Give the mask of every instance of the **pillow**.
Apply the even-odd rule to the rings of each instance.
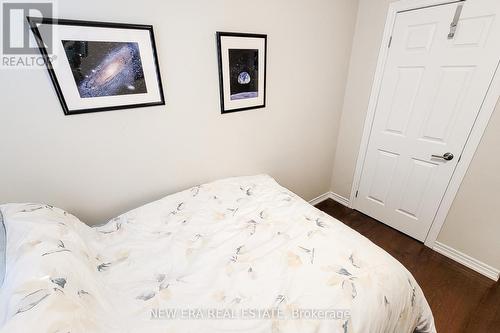
[[[97,267],[101,262],[93,248],[99,233],[83,223],[71,214],[49,205],[31,204],[7,204],[0,207],[6,232],[5,259],[6,274],[0,292],[0,332],[118,332],[111,329],[100,329],[106,322],[102,316],[109,316],[113,308],[107,300],[111,298],[97,273]]]
[[[6,231],[1,210],[0,211],[0,288],[2,285],[4,280],[6,263]]]

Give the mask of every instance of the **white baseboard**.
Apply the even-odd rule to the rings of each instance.
[[[339,203],[349,208],[351,208],[350,201],[349,199],[342,196],[338,194],[333,192],[329,192],[330,194],[330,198]]]
[[[499,281],[500,270],[490,266],[461,252],[437,241],[433,245],[433,250],[473,270],[495,281]]]
[[[314,206],[330,198],[330,193],[332,192],[327,192],[309,201],[310,204]]]
[[[328,199],[331,199],[345,206],[350,208],[350,200],[338,194],[334,193],[330,191],[330,192],[325,193],[309,201],[310,204],[314,206],[315,205],[319,204],[319,203]]]

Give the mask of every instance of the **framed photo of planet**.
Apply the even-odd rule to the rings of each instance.
[[[265,107],[266,95],[266,69],[267,47],[267,35],[227,32],[217,32],[217,40],[219,72],[221,112],[226,113],[261,108]]]
[[[29,24],[44,60],[64,113],[68,115],[161,105],[165,103],[153,30],[152,26],[140,25],[28,17]],[[50,55],[48,49],[52,50]]]

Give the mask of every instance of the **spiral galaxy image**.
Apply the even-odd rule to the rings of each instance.
[[[89,41],[77,41],[63,40],[62,42],[68,60],[81,98],[89,98],[107,96],[147,93],[147,89],[140,55],[138,43]]]
[[[229,60],[230,82],[230,100],[236,100],[254,98],[258,97],[258,49],[229,49]]]

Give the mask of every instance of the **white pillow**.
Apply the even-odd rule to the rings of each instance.
[[[110,332],[115,330],[107,329],[95,329],[96,325],[107,325],[102,316],[109,316],[113,306],[107,301],[110,297],[107,287],[103,285],[97,269],[98,265],[102,263],[97,257],[94,246],[99,233],[64,211],[48,205],[32,204],[9,204],[0,206],[6,231],[5,261],[6,273],[0,292],[0,332],[33,332],[33,329],[19,329],[29,327],[37,327],[36,332]]]

